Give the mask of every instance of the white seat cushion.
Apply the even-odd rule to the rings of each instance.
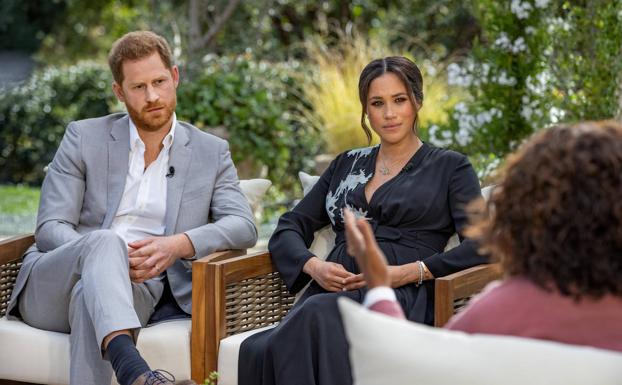
[[[274,328],[276,325],[269,326],[253,330],[238,334],[225,338],[220,341],[218,357],[218,385],[237,385],[238,381],[238,364],[239,350],[241,345],[244,340],[252,335],[262,331]]]
[[[31,327],[20,321],[9,321],[3,316],[0,320],[0,340],[2,344],[0,351],[0,378],[19,381],[46,384],[69,384],[69,357],[70,351],[68,334],[46,331]],[[142,329],[139,335],[137,347],[143,357],[152,368],[161,368],[170,372],[179,380],[190,379],[190,336],[191,322],[190,319],[165,322]],[[114,378],[112,384],[117,384]]]
[[[0,339],[2,347],[0,351],[0,378],[19,381],[46,384],[69,384],[69,338],[67,334],[46,331],[33,328],[20,321],[9,321],[3,316],[0,320]]]
[[[339,298],[339,306],[350,347],[350,357],[355,385],[388,384],[398,385],[405,384],[445,385],[449,384],[472,385],[516,385],[520,384],[541,385],[549,384],[582,385],[587,384],[620,385],[622,377],[622,354],[616,352],[519,337],[472,334],[429,327],[373,312],[346,298]]]

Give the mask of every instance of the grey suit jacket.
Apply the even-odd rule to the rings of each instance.
[[[121,200],[128,171],[129,157],[129,117],[122,113],[98,118],[72,122],[68,126],[59,148],[49,168],[42,186],[35,236],[36,243],[28,250],[14,290],[9,309],[15,305],[15,300],[26,282],[30,270],[39,258],[45,258],[46,253],[91,231],[110,228]],[[227,142],[183,122],[178,121],[173,144],[170,150],[169,163],[175,170],[174,176],[168,180],[165,222],[165,235],[185,232],[192,242],[196,252],[194,259],[222,249],[251,247],[256,243],[257,233],[249,204],[240,189],[236,171],[229,153]],[[178,261],[166,271],[173,294],[184,311],[191,313],[191,264]]]

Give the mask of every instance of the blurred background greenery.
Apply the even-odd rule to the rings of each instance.
[[[177,116],[228,140],[241,177],[269,177],[274,183],[267,206],[281,210],[285,203],[301,196],[296,171],[314,172],[317,154],[334,155],[349,148],[367,145],[360,124],[360,108],[357,91],[358,74],[372,58],[401,54],[416,61],[424,74],[424,106],[421,112],[420,134],[424,140],[468,154],[484,184],[490,183],[505,156],[533,132],[554,123],[589,119],[620,118],[622,59],[622,0],[355,0],[343,1],[279,0],[227,1],[189,0],[92,0],[4,0],[0,5],[0,72],[7,73],[33,63],[35,70],[23,79],[0,77],[0,185],[0,225],[30,232],[34,222],[18,227],[9,216],[34,216],[38,187],[69,121],[123,110],[110,91],[111,77],[104,60],[113,41],[128,31],[148,28],[168,38],[182,72]],[[6,59],[6,53],[28,58],[20,65]]]

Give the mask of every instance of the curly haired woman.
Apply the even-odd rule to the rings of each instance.
[[[612,121],[579,123],[571,126],[556,126],[539,133],[508,159],[504,177],[487,204],[472,205],[472,226],[466,230],[469,236],[478,240],[484,250],[501,259],[507,277],[503,282],[490,284],[467,308],[448,323],[447,328],[469,332],[520,336],[622,351],[622,180],[622,125]],[[388,285],[386,265],[367,223],[346,213],[346,231],[349,253],[356,256],[370,288],[369,294]],[[399,310],[388,297],[383,312],[400,316]]]
[[[608,121],[554,127],[539,134],[530,141],[515,155],[509,159],[505,178],[471,229],[471,234],[480,240],[483,247],[501,258],[508,279],[497,286],[491,287],[476,302],[448,324],[449,328],[473,332],[523,336],[622,351],[622,171],[622,125]]]

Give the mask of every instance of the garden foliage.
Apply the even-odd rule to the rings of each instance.
[[[494,169],[504,155],[513,150],[529,135],[539,129],[554,123],[588,119],[614,118],[619,112],[618,92],[622,71],[622,10],[620,1],[597,0],[576,2],[557,0],[513,0],[509,1],[480,0],[473,2],[476,13],[484,34],[474,45],[472,52],[461,62],[448,65],[448,84],[461,87],[468,92],[469,98],[451,108],[449,124],[430,126],[429,136],[436,144],[448,146],[468,154],[474,159],[482,176]]]
[[[234,58],[214,58],[206,63],[204,70],[192,81],[180,86],[178,105],[178,116],[196,125],[200,128],[221,135],[224,131],[231,148],[232,157],[243,177],[253,177],[266,176],[273,181],[277,181],[280,188],[287,191],[298,188],[296,176],[301,169],[309,169],[312,157],[319,152],[318,129],[313,123],[311,106],[304,96],[300,75],[304,71],[297,62],[273,63],[253,60],[245,55]]]
[[[310,106],[302,95],[301,84],[294,74],[294,67],[302,72],[297,63],[279,64],[256,62],[247,57],[215,59],[206,64],[204,70],[191,82],[180,82],[177,113],[180,120],[188,121],[207,131],[211,131],[228,139],[233,159],[246,177],[259,177],[263,169],[272,180],[280,182],[280,187],[287,190],[298,186],[295,177],[300,169],[309,168],[307,163],[318,150],[317,131],[309,119],[311,113]],[[88,61],[62,69],[50,68],[34,75],[26,84],[0,93],[0,148],[2,152],[0,159],[0,183],[19,183],[38,184],[42,181],[44,167],[51,161],[68,123],[73,120],[101,116],[124,109],[114,99],[110,88],[111,80],[110,71],[106,66]]]
[[[51,67],[35,74],[25,84],[0,92],[0,174],[0,183],[16,183],[39,184],[44,176],[44,168],[52,159],[68,123],[73,120],[105,115],[109,113],[113,100],[110,89],[111,77],[105,66],[92,62],[84,62],[62,69]]]

